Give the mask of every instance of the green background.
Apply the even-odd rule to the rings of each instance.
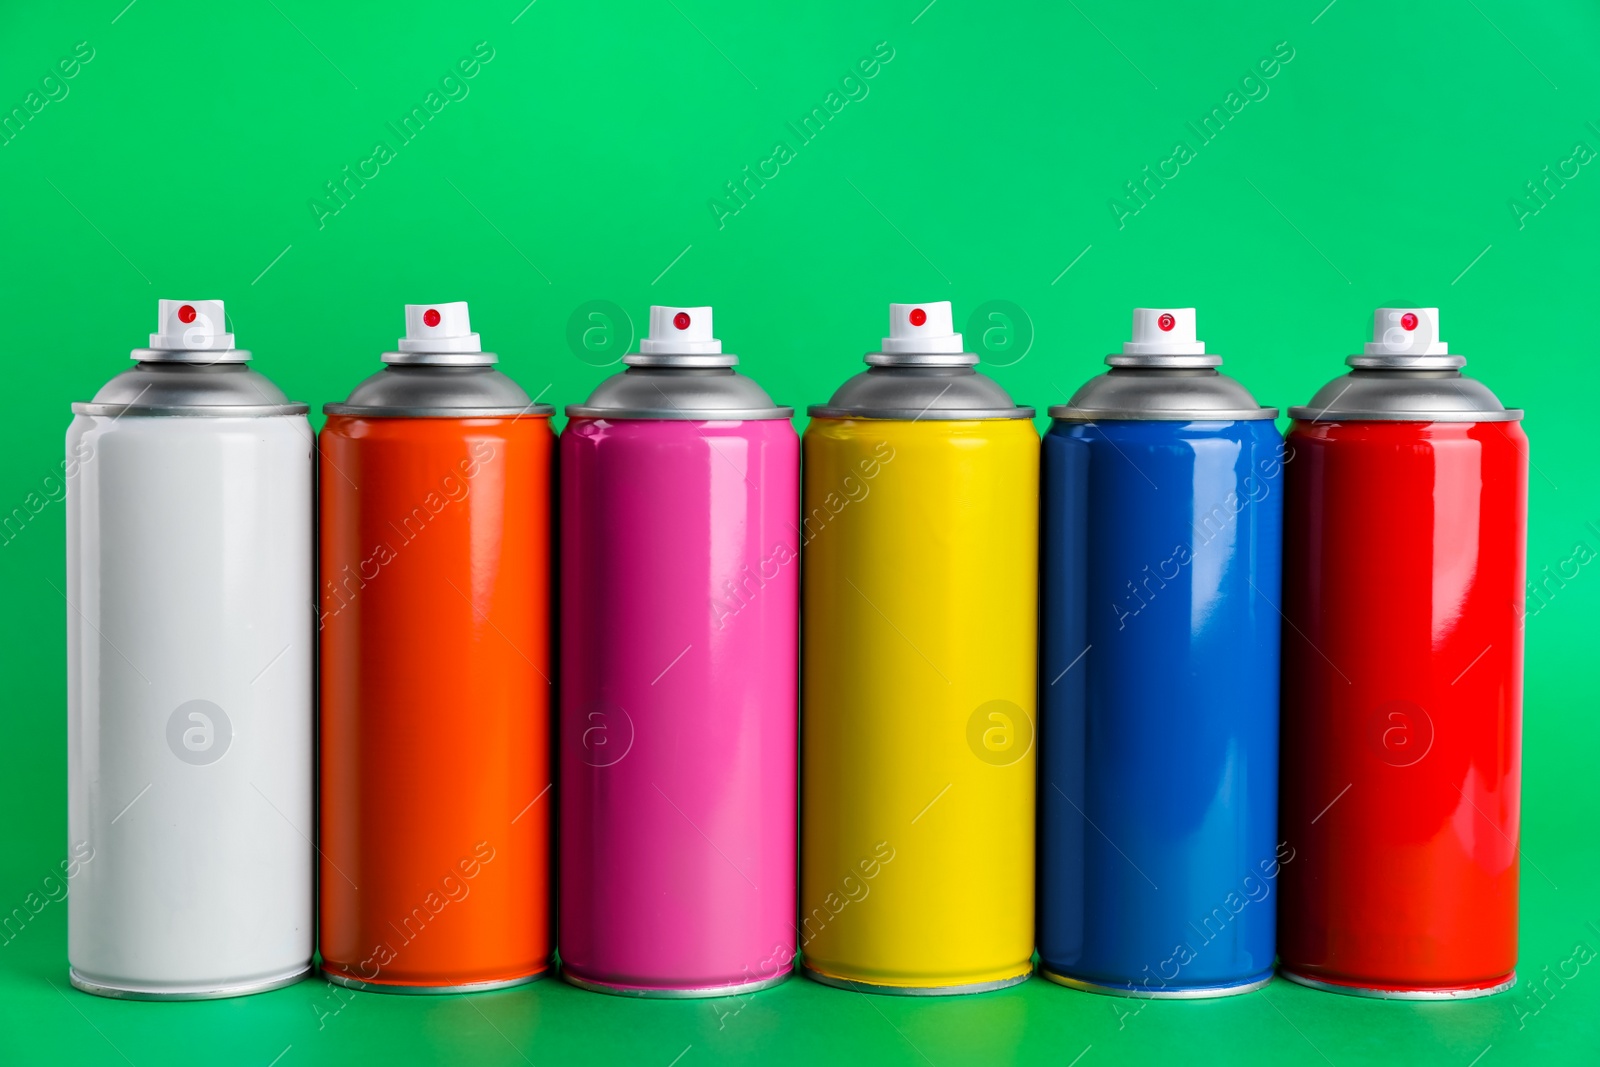
[[[820,0],[782,10],[750,0],[650,0],[604,5],[555,0],[379,6],[252,0],[235,5],[112,0],[82,5],[7,4],[0,21],[0,112],[32,116],[0,150],[0,270],[8,393],[0,503],[8,514],[56,472],[71,401],[87,399],[154,327],[156,297],[222,298],[257,367],[314,408],[344,396],[401,333],[403,302],[470,299],[474,325],[520,383],[558,405],[580,400],[607,373],[627,324],[569,345],[568,322],[589,301],[610,301],[643,324],[648,303],[716,305],[718,334],[780,403],[821,402],[886,331],[886,301],[953,299],[959,326],[984,301],[1010,302],[1013,334],[991,333],[995,376],[1025,404],[1060,403],[1125,338],[1133,305],[1197,305],[1201,336],[1266,404],[1303,403],[1366,338],[1375,305],[1440,305],[1444,337],[1510,406],[1526,407],[1533,462],[1529,573],[1537,579],[1600,540],[1600,508],[1590,438],[1600,167],[1575,161],[1600,147],[1600,10],[1578,0],[1231,4]],[[1278,981],[1262,993],[1214,1003],[1130,1003],[1033,983],[987,997],[934,1001],[860,997],[797,980],[745,1002],[633,1003],[546,982],[517,992],[429,1000],[336,994],[319,980],[242,1001],[130,1005],[77,994],[65,985],[65,904],[51,904],[0,950],[0,1061],[165,1064],[429,1061],[513,1064],[616,1058],[663,1067],[727,1060],[914,1063],[1280,1062],[1593,1063],[1600,1055],[1600,964],[1531,994],[1581,944],[1600,949],[1600,853],[1595,843],[1594,569],[1571,564],[1528,624],[1521,988],[1477,1003],[1408,1006],[1320,994]],[[0,909],[18,907],[65,855],[62,507],[51,501],[1,548],[6,753],[0,768]],[[425,99],[481,41],[493,55],[409,144],[389,128]],[[825,100],[882,41],[894,54],[809,144],[788,127]],[[1182,141],[1194,157],[1121,224],[1110,203]],[[320,224],[310,203],[383,140],[394,156]],[[777,174],[720,224],[709,202],[785,141],[791,150]],[[1256,94],[1209,144],[1186,126],[1247,91]],[[94,54],[68,82],[41,82],[82,41]],[[1266,82],[1240,83],[1284,41],[1294,56]],[[1542,201],[1524,187],[1566,167]]]

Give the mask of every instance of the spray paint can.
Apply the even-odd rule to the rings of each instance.
[[[67,437],[68,848],[82,863],[68,903],[70,981],[89,993],[135,999],[200,999],[241,995],[285,986],[309,973],[312,953],[313,629],[307,600],[312,586],[312,437],[305,410],[247,365],[251,353],[234,347],[221,300],[160,300],[158,333],[132,354],[138,365],[114,378],[88,403],[77,403]]]
[[[533,404],[471,330],[466,302],[406,306],[406,337],[383,358],[388,367],[361,383],[344,403],[329,404],[321,441],[321,947],[325,977],[349,988],[396,993],[458,993],[508,987],[542,977],[551,963],[550,512],[554,441],[548,405]]]
[[[584,404],[570,406],[561,444],[561,725],[560,946],[566,980],[593,991],[655,997],[721,996],[766,988],[789,976],[794,953],[797,738],[798,442],[787,407],[776,407],[713,336],[711,307],[651,307],[649,333],[623,373],[604,381]]]
[[[1054,407],[1043,449],[1042,670],[1039,923],[1041,971],[1058,983],[1103,994],[1176,998],[1223,996],[1258,989],[1271,979],[1275,953],[1279,626],[1282,442],[1273,417],[1243,386],[1215,370],[1223,361],[1197,340],[1194,308],[1135,309],[1132,341],[1064,405]]]
[[[947,302],[890,305],[890,336],[826,405],[814,406],[805,436],[802,888],[799,931],[807,974],[820,982],[868,992],[925,995],[978,992],[1013,985],[1030,976],[1034,939],[1035,700],[1039,445],[1030,408],[1018,407],[998,384],[973,370],[979,357],[964,351]]]
[[[1299,854],[1284,870],[1279,941],[1282,972],[1296,982],[1337,992],[1400,999],[1472,998],[1511,988],[1517,951],[1524,601],[1528,460],[1521,411],[1506,409],[1485,386],[1460,374],[1465,360],[1441,342],[1436,308],[1379,308],[1365,354],[1346,359],[1353,371],[1322,388],[1306,406],[1291,409],[1285,539],[1282,832]]]

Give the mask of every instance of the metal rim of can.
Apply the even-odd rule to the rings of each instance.
[[[807,978],[827,986],[863,993],[899,996],[926,997],[965,995],[992,992],[1022,984],[1034,976],[1031,961],[1022,973],[1011,977],[983,982],[930,987],[898,986],[858,981],[825,974],[812,968],[809,964],[802,963],[802,970]]]
[[[1271,982],[1274,972],[1270,968],[1262,975],[1256,975],[1242,982],[1226,985],[1173,989],[1152,990],[1117,986],[1075,978],[1040,966],[1038,973],[1042,977],[1061,986],[1095,994],[1135,999],[1189,1000],[1222,998],[1244,994],[1264,988]]]
[[[1329,982],[1296,973],[1286,968],[1280,968],[1279,973],[1286,979],[1304,986],[1322,991],[1372,999],[1427,1001],[1475,999],[1494,995],[1512,989],[1517,984],[1517,976],[1514,970],[1504,979],[1492,985],[1477,988],[1455,987],[1446,989],[1414,990],[1353,986]]]
[[[330,415],[369,417],[412,418],[497,418],[531,416],[536,417],[550,417],[554,415],[554,407],[549,404],[531,404],[520,408],[506,407],[429,407],[425,406],[393,407],[374,405],[354,405],[343,403],[328,403],[323,405],[323,414]]]
[[[1175,355],[1147,354],[1133,355],[1113,352],[1105,357],[1105,364],[1114,368],[1167,369],[1213,369],[1222,365],[1224,361],[1219,354]]]
[[[1009,408],[924,410],[893,408],[851,408],[818,403],[807,408],[809,418],[919,422],[1021,420],[1034,418],[1036,413],[1032,406],[1016,406]]]
[[[1262,407],[1250,409],[1194,409],[1190,410],[1090,409],[1073,408],[1070,404],[1052,405],[1048,410],[1050,417],[1059,421],[1091,423],[1101,421],[1218,422],[1251,421],[1266,421],[1276,419],[1280,410],[1274,407]]]
[[[130,357],[137,362],[180,363],[203,365],[248,363],[252,357],[251,350],[234,348],[230,349],[160,349],[140,348],[131,350]]]
[[[1307,405],[1297,405],[1287,409],[1288,416],[1294,420],[1312,423],[1381,422],[1394,423],[1497,423],[1522,421],[1524,409],[1468,411],[1420,411],[1398,412],[1368,411],[1341,411],[1329,416],[1326,409],[1319,410]]]
[[[391,351],[382,353],[381,360],[385,365],[463,367],[492,366],[500,362],[497,353],[489,351],[455,352],[409,352]]]
[[[75,402],[71,406],[73,414],[110,417],[119,417],[124,415],[172,417],[268,417],[286,415],[306,415],[310,409],[308,404],[300,402],[268,405],[220,405],[210,406],[188,405],[152,405]]]
[[[792,976],[792,970],[785,970],[770,977],[731,985],[677,989],[673,988],[643,987],[606,983],[579,977],[563,966],[561,976],[566,983],[587,991],[629,998],[674,1000],[715,998],[748,994],[777,986]]]
[[[112,999],[144,1001],[172,1001],[225,999],[275,990],[300,982],[311,975],[316,968],[310,961],[295,971],[259,981],[209,989],[169,992],[113,985],[85,978],[74,968],[69,967],[69,982],[75,988],[83,992]]]
[[[565,412],[568,418],[612,419],[620,420],[687,421],[722,422],[787,420],[794,415],[794,407],[778,406],[769,408],[727,409],[658,409],[598,407],[582,404],[573,404],[566,407]]]
[[[619,361],[629,367],[644,367],[690,369],[726,369],[739,365],[739,357],[732,353],[641,353],[625,354]]]
[[[1418,355],[1414,356],[1394,355],[1362,355],[1349,355],[1344,362],[1352,368],[1365,370],[1458,371],[1466,366],[1467,360],[1462,355]]]
[[[548,961],[540,970],[531,974],[505,979],[446,985],[407,985],[396,983],[370,982],[352,978],[322,969],[322,977],[330,983],[357,991],[395,995],[436,996],[455,995],[495,991],[522,986],[542,979],[552,973],[553,967]]]
[[[872,367],[924,367],[971,368],[979,365],[980,359],[976,353],[894,352],[880,352],[867,352],[863,357],[863,362]]]

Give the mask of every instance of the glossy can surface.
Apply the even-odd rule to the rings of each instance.
[[[1516,959],[1521,742],[1522,642],[1527,493],[1526,438],[1517,422],[1321,422],[1298,419],[1288,437],[1284,614],[1282,833],[1298,854],[1283,870],[1279,941],[1282,968],[1291,978],[1344,991],[1403,997],[1461,996],[1493,991],[1511,983]]]
[[[794,948],[797,741],[798,439],[787,418],[709,420],[573,417],[561,438],[561,763],[560,944],[564,974],[576,983],[598,991],[661,996],[715,995],[771,984],[789,974]]]
[[[313,544],[311,430],[304,415],[183,417],[79,413],[67,435],[66,566],[68,697],[69,957],[75,986],[104,995],[145,999],[231,996],[285,985],[309,971],[312,953],[313,703],[314,634],[309,606]]]
[[[1277,837],[1279,593],[1282,506],[1282,440],[1270,418],[1245,421],[1057,421],[1043,441],[1043,496],[1039,944],[1041,970],[1056,981],[1102,992],[1171,997],[1218,995],[1257,988],[1272,976],[1279,853]]]
[[[513,984],[547,972],[552,954],[550,701],[550,505],[554,437],[547,417],[397,418],[333,414],[321,434],[321,780],[321,947],[324,973],[341,984],[399,992],[457,991]]]
[[[881,992],[920,993],[973,992],[1023,981],[1030,973],[1034,942],[1035,700],[1039,441],[1028,418],[915,421],[814,417],[805,435],[804,787],[800,940],[809,974],[825,982]]]

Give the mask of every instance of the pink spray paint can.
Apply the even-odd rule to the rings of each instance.
[[[566,980],[594,991],[640,996],[692,997],[740,994],[773,985],[790,975],[795,949],[799,519],[799,442],[786,409],[732,368],[738,361],[713,337],[711,308],[652,307],[649,338],[584,404],[571,406],[560,442],[561,529],[559,946]]]

